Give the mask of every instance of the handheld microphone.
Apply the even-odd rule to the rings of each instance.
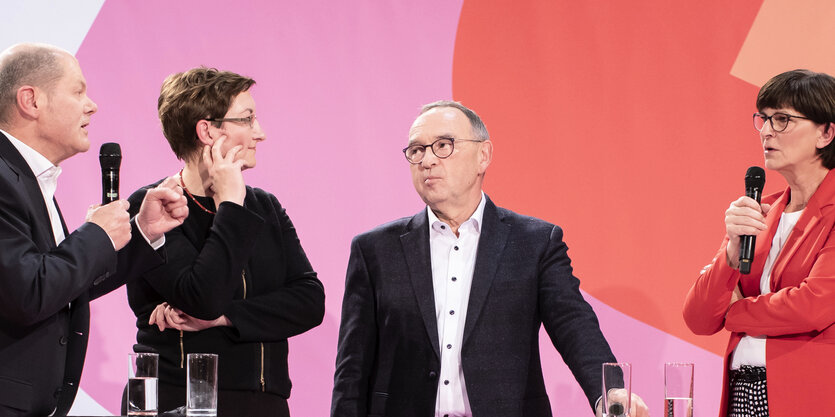
[[[121,149],[119,143],[105,143],[101,146],[99,155],[102,173],[102,205],[115,201],[119,199],[119,171],[121,160]]]
[[[761,195],[765,182],[765,173],[762,167],[754,166],[746,170],[745,179],[745,190],[746,196],[752,198],[759,204],[761,200]],[[749,274],[754,257],[754,252],[756,236],[750,235],[741,236],[739,264],[739,271],[743,274]]]

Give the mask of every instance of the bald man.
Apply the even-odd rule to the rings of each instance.
[[[121,200],[102,206],[90,206],[84,224],[69,234],[54,197],[61,162],[90,148],[87,127],[98,106],[86,95],[86,82],[78,62],[71,54],[55,46],[36,44],[19,44],[0,53],[0,417],[66,415],[75,399],[86,352],[90,301],[124,284],[126,280],[164,262],[164,233],[182,223],[188,212],[182,192],[171,179],[147,194],[136,217],[129,219],[127,201]]]

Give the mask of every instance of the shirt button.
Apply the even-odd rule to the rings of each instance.
[[[449,385],[449,380],[445,380],[444,383],[444,385]]]
[[[452,345],[450,344],[449,343],[446,347],[448,348],[446,349],[451,349]]]
[[[459,249],[459,247],[458,246],[454,246],[454,250],[458,251]]]
[[[454,313],[454,310],[450,310],[449,313],[450,315],[454,315],[455,311]]]
[[[63,345],[67,345],[68,341],[66,337],[65,336],[61,336],[59,339],[59,344],[63,346]]]
[[[453,277],[450,279],[454,282],[457,281],[457,277]]]
[[[440,228],[442,229],[446,229],[446,226],[445,225],[441,225]]]

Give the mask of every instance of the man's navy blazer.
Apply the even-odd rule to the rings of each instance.
[[[147,269],[163,261],[142,238],[132,221],[132,241],[117,254],[110,239],[103,229],[93,223],[85,223],[70,235],[62,219],[66,239],[56,247],[48,212],[37,179],[25,160],[4,134],[0,134],[0,416],[47,416],[57,407],[55,415],[66,415],[76,395],[86,352],[89,324],[89,301],[122,285],[127,277],[139,275],[130,266]]]
[[[469,402],[474,417],[535,417],[552,415],[542,376],[538,339],[540,326],[544,324],[553,344],[571,370],[593,406],[601,391],[601,363],[616,361],[602,334],[595,313],[579,292],[579,279],[574,278],[561,228],[538,219],[520,215],[494,205],[488,198],[485,206],[463,337],[461,359]],[[375,416],[433,416],[440,373],[440,354],[432,276],[427,212],[423,210],[416,215],[389,223],[356,237],[352,243],[343,304],[331,415],[335,417]]]

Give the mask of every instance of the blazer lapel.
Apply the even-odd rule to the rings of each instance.
[[[36,239],[36,243],[43,250],[47,250],[55,246],[55,239],[52,230],[49,216],[42,192],[35,176],[31,169],[17,149],[1,132],[0,135],[0,158],[3,158],[17,175],[25,189],[27,194],[27,202],[33,210],[38,218],[33,225],[40,233],[39,239]]]
[[[487,196],[482,220],[481,231],[477,250],[476,261],[473,276],[463,337],[463,342],[465,345],[477,322],[497,271],[498,265],[510,231],[511,226],[502,222],[497,208]]]
[[[431,264],[431,253],[429,243],[428,217],[425,209],[412,218],[407,227],[409,230],[404,234],[400,236],[401,243],[405,256],[413,289],[426,330],[437,358],[440,358],[439,338],[435,313],[435,306]]]
[[[69,235],[69,232],[66,223],[59,205],[57,201],[57,198],[53,197],[53,202],[58,213],[62,228],[65,237]]]
[[[777,279],[772,278],[770,285],[773,292],[782,287],[780,281],[782,277],[782,273],[787,263],[794,255],[805,239],[819,231],[815,227],[823,216],[822,209],[832,204],[835,197],[835,175],[830,171],[808,202],[803,212],[786,240],[774,266],[771,275]],[[788,196],[791,190],[787,190],[783,195]],[[782,210],[778,213],[782,215]]]

